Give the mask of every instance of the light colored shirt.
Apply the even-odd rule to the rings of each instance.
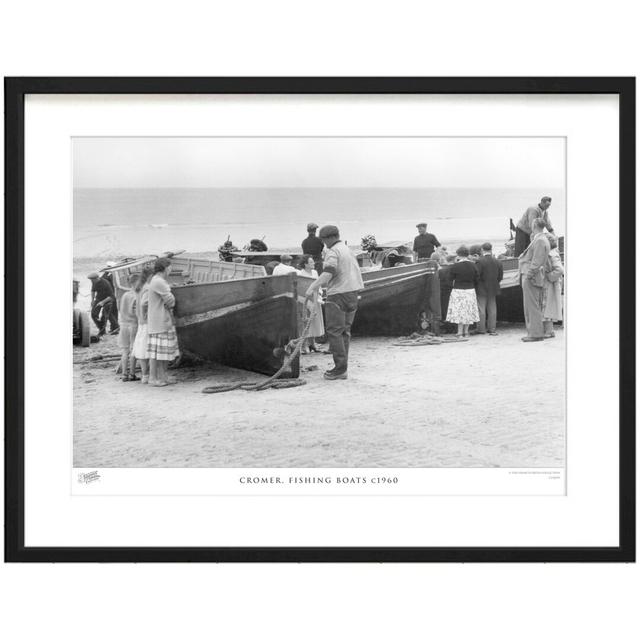
[[[122,296],[118,308],[119,324],[137,324],[136,303],[136,293],[132,290],[127,290]]]
[[[553,232],[553,228],[548,214],[548,210],[542,211],[538,205],[534,207],[529,207],[516,226],[529,235],[531,235],[533,222],[536,218],[540,218],[545,222],[545,226],[549,232]]]
[[[171,311],[175,305],[175,300],[168,283],[161,275],[157,274],[150,280],[148,295],[149,300],[148,305],[148,333],[162,333],[173,329],[174,325],[173,317]]]
[[[352,292],[360,290],[364,288],[361,272],[356,259],[350,250],[342,241],[339,241],[331,247],[327,249],[324,257],[323,272],[327,272],[331,273],[332,277],[327,286],[327,295]]]
[[[541,287],[544,283],[544,269],[550,250],[549,241],[544,233],[538,233],[533,237],[531,242],[527,248],[519,258],[519,270],[522,275],[530,280],[537,286]]]
[[[298,272],[293,266],[280,263],[274,268],[273,273],[274,276],[285,275],[292,272]]]

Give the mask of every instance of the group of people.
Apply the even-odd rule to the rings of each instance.
[[[433,234],[426,233],[427,224],[421,222],[418,226],[419,234],[414,241],[414,252],[418,261],[430,259],[445,267],[438,272],[442,294],[441,303],[443,314],[447,322],[457,324],[457,335],[464,338],[470,334],[469,328],[472,323],[476,324],[475,334],[496,335],[497,297],[500,293],[500,283],[503,277],[503,264],[492,255],[491,243],[459,247],[455,256],[449,256]],[[519,270],[523,295],[523,304],[527,335],[522,338],[523,342],[535,342],[555,337],[554,324],[563,320],[562,297],[562,281],[564,271],[556,237],[548,214],[552,199],[544,195],[537,206],[528,208],[516,226],[515,248],[514,253],[519,259]],[[438,334],[438,312],[432,314],[432,322]],[[427,257],[428,250],[433,252]]]
[[[501,262],[494,257],[490,243],[468,247],[464,244],[458,248],[455,255],[449,255],[446,248],[442,246],[434,234],[427,232],[427,224],[423,222],[416,225],[418,232],[413,244],[414,259],[418,262],[432,261],[438,264],[436,274],[430,281],[430,286],[425,297],[425,309],[432,332],[439,336],[441,329],[441,320],[457,326],[457,336],[463,338],[470,334],[470,325],[476,324],[475,334],[483,334],[496,335],[497,307],[496,297],[500,294],[500,283],[503,277],[503,268]]]
[[[293,272],[312,281],[305,292],[305,303],[309,311],[309,329],[301,353],[319,352],[315,339],[326,334],[335,366],[323,374],[327,380],[343,380],[347,378],[351,328],[357,311],[359,291],[364,288],[360,267],[354,255],[340,238],[339,229],[333,225],[323,225],[316,237],[317,223],[307,225],[308,236],[302,242],[303,256],[295,267],[291,255],[283,254],[271,273],[276,276]],[[430,279],[432,291],[426,295],[426,308],[433,332],[440,334],[440,320],[457,325],[457,335],[462,338],[470,334],[470,325],[476,324],[475,334],[496,335],[497,303],[503,272],[502,263],[493,256],[491,243],[460,247],[450,256],[433,233],[427,233],[427,223],[419,223],[413,247],[416,262],[431,260],[437,263],[437,277]],[[171,269],[171,260],[162,256],[139,274],[130,275],[130,289],[122,296],[116,327],[119,331],[118,341],[122,351],[121,365],[124,381],[138,380],[135,374],[136,361],[140,362],[143,383],[164,387],[175,381],[168,376],[168,364],[179,356],[173,311],[175,300],[167,280]],[[544,196],[537,207],[528,208],[516,228],[516,254],[519,260],[527,335],[521,340],[532,342],[554,337],[553,322],[562,320],[562,278],[564,271],[547,211],[552,199]],[[107,320],[115,303],[113,288],[106,278],[93,273],[88,276],[92,283],[92,316],[101,336],[105,333]],[[326,289],[323,315],[321,289]]]
[[[496,335],[497,309],[497,297],[500,293],[500,283],[503,277],[503,265],[492,255],[492,245],[487,242],[480,246],[460,246],[456,252],[456,257],[446,258],[447,266],[440,272],[441,288],[449,292],[449,298],[446,304],[446,321],[457,325],[457,333],[459,337],[468,337],[470,324],[477,324],[474,334],[483,334]]]
[[[168,258],[162,257],[157,259],[153,265],[144,267],[141,273],[130,275],[128,283],[130,288],[121,296],[118,317],[119,323],[118,344],[121,350],[120,366],[122,373],[122,380],[126,382],[139,380],[135,373],[136,363],[140,363],[143,384],[159,387],[168,386],[176,381],[168,375],[168,365],[180,355],[173,313],[175,300],[167,279],[171,270],[171,263]],[[94,272],[87,277],[92,281],[92,316],[99,330],[99,335],[105,332],[103,322],[99,315],[97,322],[94,309],[104,305],[105,298],[100,298],[107,290],[104,286],[105,278]]]

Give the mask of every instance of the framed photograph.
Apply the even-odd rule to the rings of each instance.
[[[6,78],[5,82],[6,368],[6,561],[550,562],[635,561],[635,78]]]

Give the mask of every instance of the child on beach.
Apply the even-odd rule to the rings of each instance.
[[[118,336],[118,345],[120,346],[122,355],[121,358],[122,380],[125,382],[139,380],[135,375],[135,358],[132,352],[133,346],[137,331],[138,325],[138,321],[136,313],[136,297],[135,288],[139,280],[139,274],[132,274],[128,280],[129,285],[131,288],[123,294],[119,307],[119,322],[120,330]]]
[[[478,277],[478,272],[476,266],[469,258],[469,249],[463,244],[457,251],[458,261],[450,267],[450,276],[452,283],[452,289],[449,301],[446,320],[458,325],[457,335],[459,338],[468,336],[469,323],[479,322],[479,316],[476,293],[476,288]]]
[[[148,384],[149,378],[149,363],[147,354],[148,332],[147,321],[148,323],[148,306],[149,298],[148,294],[149,286],[148,282],[153,272],[152,267],[145,267],[142,271],[139,279],[134,289],[136,293],[136,312],[138,323],[138,327],[133,347],[133,357],[140,363],[142,375],[142,384]]]

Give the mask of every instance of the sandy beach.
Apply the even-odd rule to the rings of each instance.
[[[394,338],[353,338],[348,381],[325,381],[321,374],[332,365],[331,355],[306,354],[302,360],[304,387],[256,392],[240,390],[219,394],[202,394],[204,386],[228,382],[264,380],[264,376],[209,363],[184,366],[174,371],[178,384],[159,389],[136,382],[123,383],[115,373],[116,362],[88,359],[118,354],[117,337],[109,336],[88,348],[74,347],[74,467],[564,467],[565,446],[564,401],[565,354],[563,329],[556,330],[556,338],[537,343],[522,344],[523,326],[505,324],[498,327],[499,336],[472,336],[468,342],[409,347],[393,346]]]

